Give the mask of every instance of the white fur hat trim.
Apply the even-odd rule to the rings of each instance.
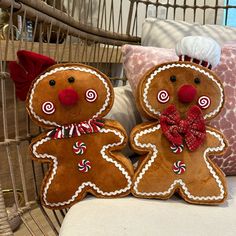
[[[214,40],[212,38],[200,36],[188,36],[183,38],[177,43],[176,48],[176,54],[179,56],[188,56],[188,57],[202,61],[206,61],[207,62],[214,68],[219,62],[220,61],[221,49],[218,43]]]

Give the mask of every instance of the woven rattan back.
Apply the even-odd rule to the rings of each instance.
[[[130,10],[129,14],[127,27],[126,34],[135,36],[140,35],[141,27],[144,18],[150,17],[154,17],[162,19],[179,20],[185,21],[190,23],[194,22],[204,24],[211,24],[228,25],[229,21],[229,16],[236,11],[232,11],[235,7],[235,1],[213,0],[140,0],[142,1],[131,0]]]
[[[121,57],[120,46],[124,44],[140,44],[141,24],[146,17],[155,17],[193,22],[216,24],[228,24],[230,9],[236,8],[229,0],[155,0],[151,1],[143,0],[51,0],[44,1],[37,0],[0,0],[1,9],[0,16],[0,125],[0,235],[8,235],[12,234],[7,218],[6,207],[16,206],[10,210],[12,211],[9,217],[20,220],[24,223],[17,235],[57,235],[63,218],[67,211],[48,211],[41,206],[39,198],[40,185],[47,167],[31,161],[27,150],[30,140],[41,132],[40,128],[35,126],[29,119],[25,110],[25,104],[17,99],[15,95],[15,89],[8,73],[8,62],[16,60],[16,52],[23,49],[41,53],[55,59],[58,63],[69,62],[79,62],[95,66],[110,76],[115,87],[121,80],[123,84],[121,69]]]

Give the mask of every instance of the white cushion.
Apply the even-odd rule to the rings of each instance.
[[[84,235],[88,236],[93,235],[100,236],[113,235],[111,236],[126,235],[130,235],[141,236],[146,235],[150,236],[155,235],[179,235],[183,236],[216,235],[236,235],[236,177],[228,177],[229,191],[230,195],[226,203],[220,206],[206,206],[192,205],[185,202],[181,199],[174,197],[168,200],[152,200],[138,199],[133,197],[129,197],[118,199],[98,199],[91,197],[76,204],[69,210],[63,222],[60,232],[60,236],[71,236]]]
[[[202,25],[197,23],[191,24],[183,21],[165,20],[158,19],[154,18],[147,18],[143,24],[142,31],[142,46],[149,46],[165,48],[175,48],[176,43],[184,37],[187,36],[204,36],[211,37],[221,45],[227,41],[236,40],[236,28],[232,27],[217,25]]]
[[[134,95],[133,97],[132,91],[130,85],[126,85],[126,86],[115,87],[114,89],[115,97],[113,106],[110,112],[107,114],[106,118],[118,121],[125,129],[126,130],[128,137],[134,126],[135,126],[139,123],[141,123],[141,118],[139,113],[136,107],[135,100]],[[133,154],[128,145],[127,146],[123,151],[124,155],[129,156]]]

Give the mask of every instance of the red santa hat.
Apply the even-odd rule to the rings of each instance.
[[[181,61],[190,61],[208,68],[211,69],[215,67],[219,62],[220,61],[221,49],[218,43],[214,40],[212,38],[200,36],[189,36],[183,38],[177,43],[176,48],[176,53],[179,57],[180,62]]]
[[[53,65],[57,62],[46,56],[36,53],[29,51],[23,50],[19,50],[17,54],[18,61],[13,61],[9,63],[9,70],[11,77],[15,84],[16,91],[16,95],[20,100],[25,101],[31,84],[34,79],[48,68]]]

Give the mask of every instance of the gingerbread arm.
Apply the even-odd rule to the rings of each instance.
[[[112,120],[107,120],[109,119],[105,120],[105,125],[103,129],[102,129],[104,133],[105,130],[105,133],[109,134],[108,138],[106,139],[106,143],[113,143],[116,145],[112,145],[109,149],[111,151],[119,151],[121,150],[127,145],[128,139],[125,129],[121,126],[119,122]]]
[[[47,157],[46,155],[50,155],[48,153],[52,154],[54,149],[56,148],[52,145],[49,145],[50,137],[47,137],[45,133],[42,133],[42,134],[33,139],[29,147],[30,152],[33,159],[39,161],[48,162],[48,159],[52,159]]]
[[[109,146],[111,143],[111,146],[106,150],[109,154],[111,156],[120,162],[126,167],[129,172],[129,173],[132,177],[133,173],[133,167],[131,161],[120,152],[123,148],[127,145],[128,139],[125,129],[116,121],[112,120],[106,120],[105,122],[105,126],[104,130],[110,130],[109,134],[110,140],[107,139],[107,142]]]
[[[219,131],[209,126],[207,126],[206,133],[206,140],[207,140],[205,144],[208,149],[209,156],[210,155],[215,155],[213,154],[221,155],[225,152],[228,146],[227,140],[226,139],[223,134]]]
[[[160,126],[158,121],[154,123],[152,122],[148,122],[140,124],[134,127],[135,128],[131,131],[130,138],[130,143],[131,147],[134,151],[135,152],[142,155],[145,154],[146,154],[151,151],[152,153],[153,149],[152,144],[149,144],[147,145],[148,136],[152,136],[155,131],[160,129]],[[151,138],[151,140],[155,140],[156,139]]]

